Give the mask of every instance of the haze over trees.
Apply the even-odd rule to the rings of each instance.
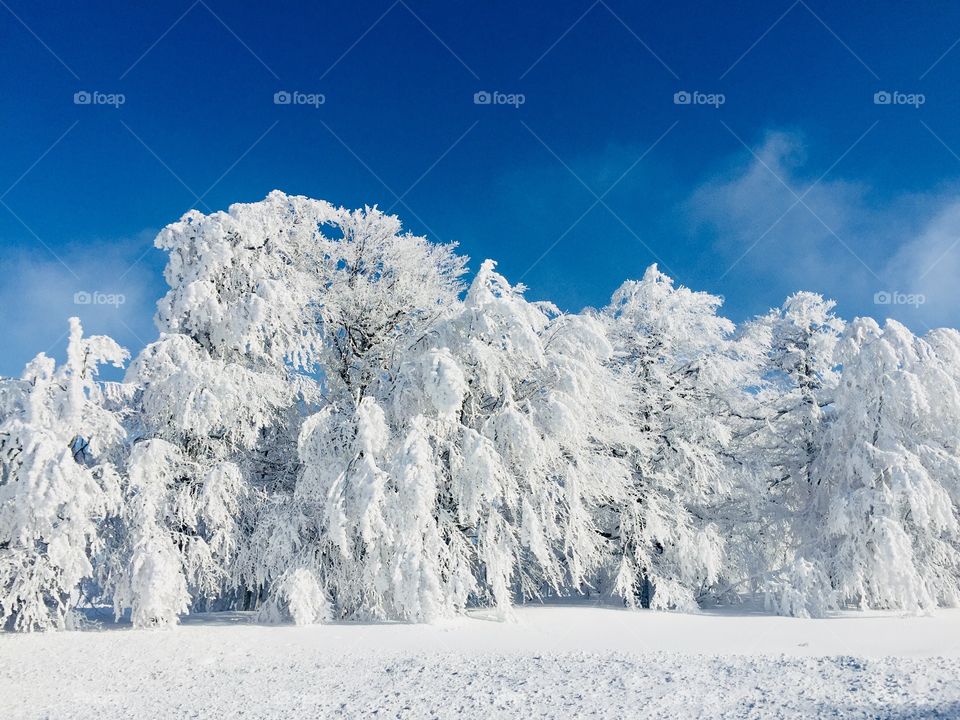
[[[129,362],[122,384],[97,381],[98,365],[126,363],[127,354],[107,337],[85,337],[73,318],[65,365],[39,354],[17,379],[0,379],[0,625],[19,631],[73,627],[78,606],[106,603],[138,625],[169,624],[191,610],[246,609],[270,620],[389,619],[424,622],[487,605],[506,618],[523,599],[589,593],[626,605],[680,610],[762,594],[775,612],[805,616],[847,606],[919,610],[960,602],[960,332],[942,328],[920,338],[895,321],[840,320],[829,301],[805,291],[739,328],[720,315],[721,298],[679,286],[655,267],[618,288],[607,307],[566,315],[549,303],[530,301],[487,259],[466,282],[467,260],[451,245],[437,245],[403,231],[397,218],[370,207],[354,211],[275,191],[264,200],[208,215],[192,211],[159,233],[156,245],[170,254],[164,276],[170,289],[157,305],[158,338]]]

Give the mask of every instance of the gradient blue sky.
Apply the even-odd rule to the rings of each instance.
[[[399,214],[406,226],[435,240],[457,240],[475,268],[484,257],[496,258],[504,274],[567,310],[603,304],[620,282],[655,262],[685,285],[725,296],[725,313],[737,322],[779,304],[792,290],[809,289],[837,298],[841,315],[895,316],[917,330],[960,322],[955,278],[960,268],[958,179],[960,175],[960,5],[951,2],[901,3],[754,2],[632,3],[619,0],[523,4],[503,2],[235,3],[213,0],[156,3],[88,2],[36,3],[0,0],[0,264],[1,374],[16,374],[36,351],[61,352],[67,316],[79,313],[89,332],[107,332],[134,351],[153,338],[152,305],[163,292],[162,255],[150,247],[155,231],[193,206],[208,211],[259,199],[275,188],[350,206],[376,204]],[[473,104],[474,92],[495,90],[525,96],[522,107]],[[274,105],[274,92],[323,93],[321,107]],[[73,304],[77,291],[124,294],[121,307]],[[721,107],[674,104],[674,92],[723,93]],[[874,104],[874,94],[881,91],[924,94],[923,106]],[[76,105],[78,91],[124,94],[123,106]],[[925,294],[924,305],[877,305],[876,292]]]

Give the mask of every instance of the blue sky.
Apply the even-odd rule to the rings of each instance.
[[[955,3],[827,3],[822,1],[653,4],[608,0],[530,4],[445,2],[284,3],[279,6],[205,0],[161,3],[63,2],[54,12],[24,0],[0,0],[0,98],[0,264],[1,374],[15,374],[36,351],[60,352],[68,315],[79,314],[89,332],[107,332],[134,351],[153,338],[152,305],[163,292],[161,253],[150,249],[154,232],[193,206],[208,211],[259,199],[275,188],[350,206],[374,204],[397,213],[408,228],[437,240],[458,241],[474,267],[493,256],[508,277],[567,310],[603,304],[620,282],[655,262],[685,285],[725,296],[724,313],[738,322],[778,304],[793,290],[810,289],[835,298],[841,315],[894,316],[917,330],[960,323],[955,277],[960,268],[960,203],[956,192],[960,175],[960,7]],[[476,92],[523,94],[523,104],[475,104]],[[323,105],[274,103],[281,91],[324,95]],[[77,292],[124,295],[123,305],[74,303]],[[676,104],[674,94],[685,91],[720,104]],[[874,101],[877,92],[899,93],[887,105]],[[74,102],[81,92],[100,93],[90,104]]]

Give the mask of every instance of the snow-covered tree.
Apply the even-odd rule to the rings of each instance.
[[[8,624],[16,630],[38,630],[67,627],[80,596],[81,582],[94,574],[90,559],[101,543],[98,522],[118,510],[120,501],[118,476],[112,461],[125,432],[116,416],[105,408],[102,387],[96,380],[98,365],[106,362],[120,367],[128,355],[112,340],[103,336],[83,337],[79,319],[71,318],[66,362],[60,366],[42,353],[29,363],[19,381],[5,383],[0,395],[0,548],[0,626]]]
[[[834,303],[814,293],[800,292],[789,297],[782,306],[749,324],[746,329],[764,340],[764,358],[752,412],[740,437],[739,455],[749,464],[750,480],[746,487],[748,493],[740,507],[750,546],[754,552],[747,569],[751,589],[767,586],[774,598],[777,593],[793,593],[793,579],[784,582],[784,570],[791,577],[805,574],[804,562],[795,556],[798,541],[793,529],[813,521],[816,486],[811,474],[813,465],[820,453],[825,427],[839,380],[837,348],[845,324],[832,313]]]
[[[369,335],[389,340],[390,353],[369,343],[366,356],[353,355],[340,379],[344,390],[359,382],[364,393],[356,407],[346,397],[308,420],[300,437],[304,474],[296,490],[300,507],[314,506],[308,516],[320,515],[316,544],[308,550],[341,614],[426,620],[463,609],[471,597],[507,612],[516,596],[576,590],[598,569],[604,539],[595,525],[595,508],[623,483],[627,474],[607,447],[622,433],[616,380],[603,364],[610,352],[599,323],[589,318],[561,316],[549,305],[529,302],[487,263],[483,264],[462,302],[449,295],[443,306],[423,303],[408,308],[402,322],[403,334]],[[445,259],[433,265],[443,277],[456,278],[462,262]],[[422,271],[432,259],[403,254],[390,262],[414,262]],[[387,285],[366,291],[364,297],[395,293]]]
[[[402,571],[393,565],[391,528],[404,525],[396,516],[402,504],[414,499],[418,478],[411,478],[411,494],[402,493],[391,508],[384,507],[388,469],[397,451],[377,399],[389,395],[390,374],[409,347],[456,302],[464,261],[455,255],[452,247],[432,245],[424,239],[400,232],[398,219],[370,208],[358,212],[332,211],[322,219],[324,234],[314,237],[322,253],[307,269],[316,277],[309,305],[316,362],[311,369],[322,378],[322,395],[299,433],[299,460],[304,468],[291,493],[281,488],[266,504],[254,530],[244,573],[247,583],[272,587],[271,605],[290,603],[289,580],[295,573],[301,588],[306,577],[319,578],[333,593],[340,613],[390,614],[419,618],[422,614],[416,607],[405,612],[384,608],[383,588],[391,582],[387,574]],[[276,213],[276,207],[263,207],[265,214]]]
[[[481,572],[476,578],[479,596],[506,611],[514,594],[528,597],[581,591],[593,581],[605,556],[606,539],[597,521],[601,508],[622,493],[630,475],[624,449],[630,442],[629,417],[625,409],[628,392],[606,365],[613,351],[596,317],[561,315],[551,304],[526,301],[522,287],[512,287],[489,260],[480,267],[460,311],[424,348],[439,345],[443,350],[428,352],[421,370],[427,380],[428,396],[436,412],[459,419],[458,425],[448,424],[446,438],[441,433],[437,455],[448,458],[450,478],[449,500],[456,523],[446,534],[462,533],[461,547],[475,548]]]
[[[616,541],[616,591],[631,602],[658,608],[691,609],[697,607],[697,597],[722,576],[724,565],[724,537],[715,519],[718,506],[729,497],[734,485],[730,446],[732,435],[731,410],[742,391],[745,362],[732,341],[733,323],[717,314],[721,298],[674,285],[671,279],[651,265],[641,281],[627,281],[617,291],[602,314],[615,347],[615,366],[632,390],[632,425],[638,434],[630,456],[633,474],[628,493],[611,508],[616,521],[611,531]]]
[[[135,389],[131,435],[135,445],[129,459],[126,513],[105,584],[113,589],[117,612],[129,606],[137,623],[170,622],[197,600],[211,601],[232,593],[244,571],[238,564],[268,489],[291,483],[297,472],[296,443],[302,404],[317,401],[317,381],[296,370],[314,371],[321,330],[311,307],[324,280],[325,244],[319,227],[340,214],[326,203],[274,193],[261,203],[241,205],[207,216],[193,210],[159,234],[156,245],[170,254],[165,274],[170,290],[158,304],[156,321],[162,337],[145,348],[131,365],[125,381]]]
[[[929,341],[914,336],[908,329],[890,319],[882,329],[872,319],[858,319],[849,326],[840,355],[843,369],[836,397],[835,416],[826,430],[822,448],[811,470],[815,487],[815,511],[798,531],[802,544],[798,553],[793,585],[807,588],[801,595],[788,591],[785,610],[797,614],[816,613],[851,602],[862,607],[920,610],[940,605],[956,605],[960,599],[960,459],[954,430],[960,420],[960,388],[957,384],[958,337],[955,331],[934,332]]]

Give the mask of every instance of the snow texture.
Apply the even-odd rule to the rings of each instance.
[[[308,627],[254,625],[247,614],[196,616],[179,628],[163,631],[112,628],[97,632],[0,637],[0,715],[6,718],[250,717],[547,718],[569,717],[704,718],[954,718],[960,716],[960,611],[940,611],[933,617],[901,617],[892,613],[848,613],[820,620],[741,614],[670,614],[583,607],[517,608],[515,624],[475,616],[433,625],[339,624]]]

